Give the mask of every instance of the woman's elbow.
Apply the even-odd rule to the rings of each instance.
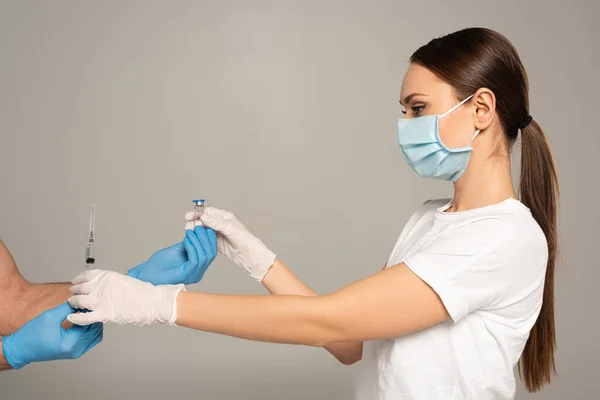
[[[328,346],[324,346],[323,348],[336,358],[337,361],[346,366],[352,365],[356,363],[362,359],[362,343],[348,343],[338,348],[336,344],[332,344]]]
[[[358,362],[362,359],[362,355],[344,355],[346,356],[341,356],[337,357],[336,355],[337,360],[342,364],[346,366],[350,366]]]

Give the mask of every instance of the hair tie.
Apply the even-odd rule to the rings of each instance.
[[[529,115],[520,123],[519,128],[521,130],[525,129],[532,121],[533,119],[531,115]]]

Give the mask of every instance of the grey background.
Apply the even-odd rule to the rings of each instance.
[[[562,189],[562,257],[557,276],[558,380],[536,396],[519,389],[517,399],[599,399],[597,289],[598,278],[597,242],[600,237],[598,174],[599,50],[598,1],[568,1],[551,7],[547,1],[304,1],[253,2],[241,1],[0,1],[0,183],[0,236],[13,253],[23,274],[33,282],[67,281],[82,271],[89,204],[97,203],[97,257],[101,267],[123,271],[183,237],[184,216],[193,198],[206,197],[210,204],[232,211],[306,282],[321,293],[330,292],[380,269],[410,213],[425,199],[452,195],[450,184],[421,179],[405,165],[398,150],[395,124],[400,113],[399,90],[410,53],[430,39],[471,25],[498,29],[517,46],[530,76],[532,113],[546,130],[556,157]],[[322,349],[252,342],[193,331],[163,327],[142,328],[107,325],[103,344],[80,360],[32,365],[21,371],[0,373],[0,399],[20,399],[77,397],[91,399],[241,399],[351,399],[356,366],[344,368]],[[265,293],[263,288],[226,260],[218,259],[195,290],[225,293]]]

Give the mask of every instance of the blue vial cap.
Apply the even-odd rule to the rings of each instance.
[[[195,203],[203,203],[206,201],[203,199],[198,199],[196,200],[192,200],[194,204]]]

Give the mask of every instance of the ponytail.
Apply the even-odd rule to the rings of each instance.
[[[548,258],[544,284],[543,301],[540,313],[531,331],[518,366],[520,376],[529,392],[539,391],[543,385],[551,383],[552,375],[556,373],[555,364],[555,350],[556,346],[554,312],[554,271],[558,245],[557,222],[557,207],[559,191],[557,175],[551,150],[542,129],[534,120],[522,130],[521,136],[522,155],[519,193],[522,201],[531,211],[534,218],[544,232],[548,245]]]

